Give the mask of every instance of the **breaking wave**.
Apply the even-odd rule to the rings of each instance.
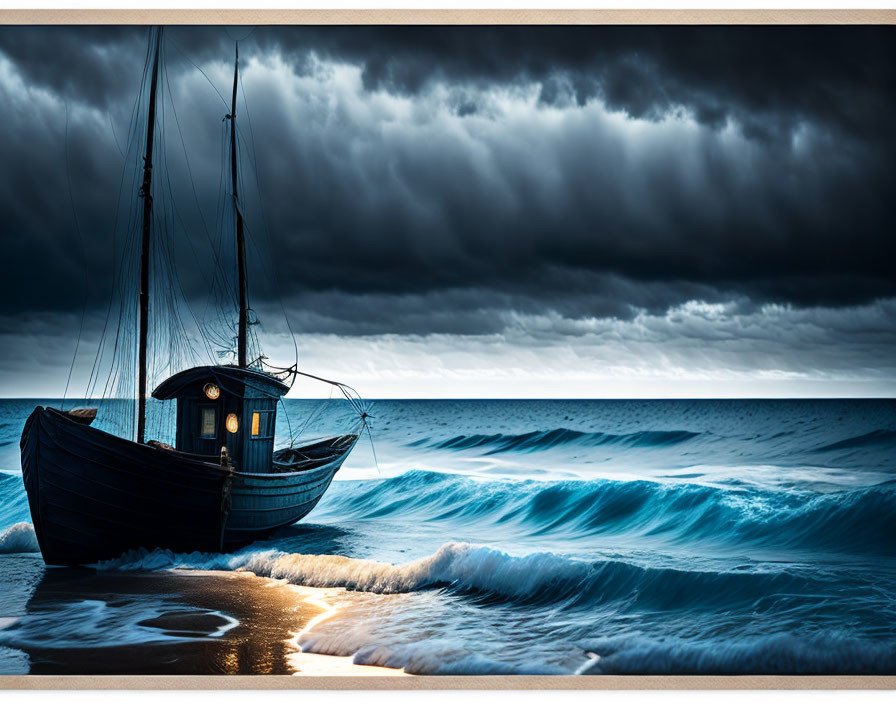
[[[370,520],[393,516],[419,521],[489,525],[520,535],[555,535],[567,539],[629,534],[653,537],[684,544],[702,540],[716,543],[760,545],[767,548],[848,551],[861,554],[896,555],[896,542],[892,538],[892,528],[896,523],[896,481],[870,487],[827,493],[769,491],[647,481],[583,480],[547,482],[482,480],[433,472],[413,471],[387,480],[340,483],[324,500],[319,515],[348,520]]]
[[[30,519],[26,494],[23,484],[21,475],[0,471],[0,532],[16,523],[26,521]]]
[[[102,570],[212,569],[245,570],[261,576],[285,580],[292,584],[323,588],[341,587],[349,590],[391,594],[441,588],[459,594],[518,604],[561,604],[564,608],[593,607],[604,603],[624,602],[629,606],[667,610],[728,608],[750,604],[768,593],[811,593],[817,586],[811,578],[784,572],[717,572],[643,567],[617,560],[584,561],[552,553],[536,553],[516,557],[490,547],[448,542],[432,555],[400,565],[341,556],[288,553],[277,551],[249,551],[228,555],[201,553],[179,554],[164,550],[134,551],[96,566]]]
[[[39,552],[39,548],[35,532],[32,524],[24,522],[14,524],[0,533],[0,554],[24,553],[31,552]]]
[[[663,619],[724,619],[725,614],[747,610],[758,615],[784,609],[809,608],[828,587],[825,575],[787,569],[711,571],[645,567],[618,560],[587,561],[547,552],[515,556],[489,547],[447,542],[436,552],[418,560],[399,565],[332,555],[316,555],[267,551],[251,551],[230,555],[136,551],[97,566],[106,570],[172,569],[236,569],[300,585],[387,594],[440,590],[480,607],[545,607],[542,611],[571,624],[598,614],[663,614]],[[807,636],[779,635],[690,640],[633,638],[593,639],[578,642],[583,674],[732,674],[893,673],[896,669],[892,647],[888,642],[845,637],[835,645],[837,634],[829,634],[822,644]],[[564,670],[536,657],[506,660],[491,651],[480,652],[458,634],[414,639],[367,630],[361,621],[352,621],[348,631],[324,627],[306,632],[301,641],[302,650],[326,654],[351,655],[356,663],[402,668],[418,674],[559,674]],[[828,597],[854,609],[858,602],[874,599],[875,585],[856,583],[845,593]],[[515,612],[533,615],[533,610]]]

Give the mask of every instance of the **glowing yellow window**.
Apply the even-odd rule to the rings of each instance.
[[[254,411],[252,415],[251,436],[259,436],[260,420],[260,413]]]

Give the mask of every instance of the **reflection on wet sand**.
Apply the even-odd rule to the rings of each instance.
[[[316,597],[315,590],[300,590],[285,587],[247,573],[174,571],[114,573],[82,569],[47,569],[20,616],[0,632],[0,643],[28,654],[30,674],[376,674],[380,668],[353,666],[349,659],[296,653],[296,634],[304,631],[309,623],[327,613],[327,605]],[[384,674],[402,674],[388,669]]]

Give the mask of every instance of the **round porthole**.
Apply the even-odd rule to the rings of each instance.
[[[204,387],[204,392],[207,397],[212,400],[218,399],[220,395],[220,388],[216,384],[212,383],[207,383]]]
[[[239,425],[238,422],[237,415],[233,413],[227,414],[225,425],[228,432],[233,433],[237,433]]]

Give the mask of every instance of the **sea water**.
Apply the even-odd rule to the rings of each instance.
[[[374,403],[371,442],[366,433],[318,507],[303,522],[230,555],[136,551],[99,565],[100,570],[241,569],[307,586],[338,587],[336,615],[303,634],[300,645],[307,651],[353,656],[356,662],[403,668],[416,673],[896,674],[896,402],[889,400],[675,401],[399,401]],[[34,401],[0,400],[0,565],[0,644],[4,643],[3,619],[20,615],[41,569],[28,509],[20,475],[17,442]],[[286,400],[293,426],[312,413],[318,421],[336,413],[330,402]],[[41,622],[41,637],[67,639],[71,623]],[[289,429],[281,417],[277,432],[284,441]]]

